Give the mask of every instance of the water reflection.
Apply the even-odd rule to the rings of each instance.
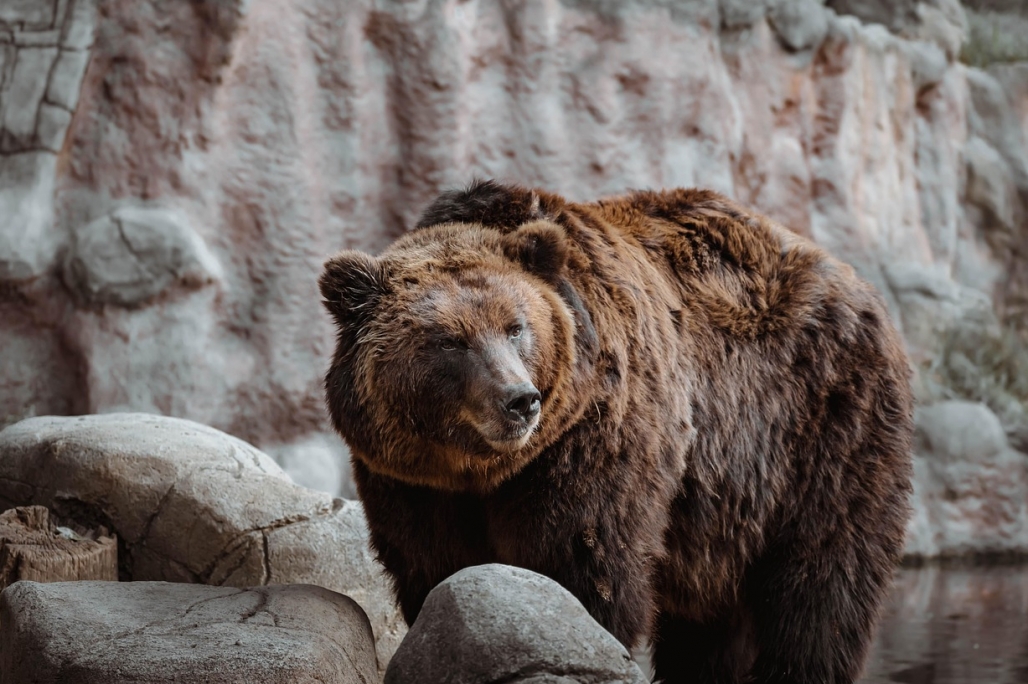
[[[904,569],[898,574],[894,591],[884,612],[863,684],[1028,684],[1028,566],[996,566],[988,567]]]

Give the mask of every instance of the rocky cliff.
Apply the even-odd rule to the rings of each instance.
[[[358,0],[143,0],[0,0],[0,426],[30,415],[143,411],[190,418],[222,429],[268,450],[299,482],[348,494],[344,447],[328,430],[320,386],[334,335],[315,288],[324,257],[345,246],[377,251],[406,229],[435,192],[481,175],[545,186],[578,200],[645,186],[707,185],[753,205],[851,262],[884,292],[909,343],[920,399],[916,507],[909,548],[913,555],[1028,552],[1028,352],[1023,337],[1028,309],[1028,51],[1025,13],[1017,2],[936,0],[542,0]]]

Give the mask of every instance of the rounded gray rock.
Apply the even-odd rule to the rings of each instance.
[[[180,214],[167,209],[124,206],[77,230],[73,249],[65,265],[65,281],[77,296],[92,304],[112,304],[122,306],[136,306],[144,304],[175,285],[195,289],[222,279],[221,266],[210,252],[202,239]]]
[[[543,575],[510,566],[492,564],[463,569],[437,586],[429,595],[419,615],[394,656],[386,673],[386,684],[422,683],[483,684],[490,682],[534,682],[596,684],[647,681],[624,646],[594,620],[570,592]]]
[[[789,49],[798,51],[816,47],[824,40],[829,28],[827,15],[824,6],[816,0],[778,0],[771,4],[769,15],[772,24],[785,46]]]

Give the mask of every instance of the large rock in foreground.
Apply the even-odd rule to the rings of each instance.
[[[396,653],[386,673],[386,684],[420,683],[472,684],[528,682],[558,684],[599,684],[647,681],[625,648],[595,621],[578,601],[559,584],[537,573],[514,567],[494,564],[467,568],[446,579],[430,593],[419,616]]]
[[[207,682],[259,684],[301,684],[305,683],[366,684],[377,679],[375,652],[371,627],[365,614],[351,599],[320,587],[298,585],[237,589],[156,582],[64,582],[47,584],[18,581],[0,595],[0,669],[7,684],[70,682],[85,684],[180,682],[184,684]]]
[[[247,443],[192,421],[143,414],[110,414],[69,418],[44,417],[25,420],[0,431],[0,509],[34,504],[46,506],[61,516],[88,526],[102,525],[118,534],[121,580],[157,580],[239,587],[273,584],[307,583],[325,587],[353,598],[366,611],[375,633],[379,659],[383,669],[406,630],[383,572],[369,551],[367,528],[360,505],[295,485],[269,457]]]

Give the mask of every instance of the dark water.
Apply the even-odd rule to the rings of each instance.
[[[863,682],[867,684],[1028,684],[1028,566],[995,566],[989,567],[904,569],[897,575],[894,591],[886,608]]]

